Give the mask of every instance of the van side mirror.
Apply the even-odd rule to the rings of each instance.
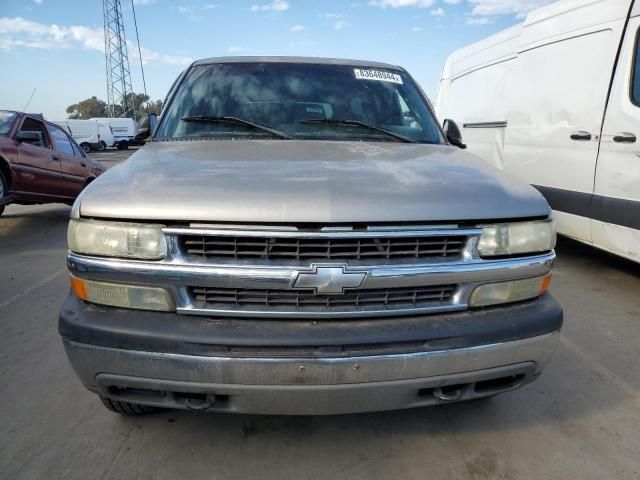
[[[449,143],[462,149],[466,149],[468,147],[462,141],[462,136],[459,128],[453,120],[449,119],[445,119],[443,123],[443,129],[446,137]]]
[[[20,142],[29,143],[38,143],[42,141],[42,133],[35,131],[19,131],[16,135],[15,139]]]

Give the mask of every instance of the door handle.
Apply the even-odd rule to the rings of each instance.
[[[592,135],[588,132],[584,131],[579,131],[571,134],[570,137],[572,140],[581,141],[589,141],[592,139]]]
[[[617,134],[613,136],[613,141],[617,143],[635,143],[636,141],[636,136],[632,133],[627,132],[623,132]]]
[[[52,155],[52,159],[56,161],[60,160],[60,157],[57,155]]]

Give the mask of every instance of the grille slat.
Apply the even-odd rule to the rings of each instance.
[[[451,301],[457,287],[456,285],[439,285],[418,287],[379,289],[364,289],[348,290],[341,294],[316,294],[312,290],[296,289],[286,290],[191,287],[190,291],[195,307],[205,309],[240,309],[244,307],[252,308],[259,306],[274,308],[293,308],[302,312],[306,309],[315,309],[319,307],[347,312],[370,307],[402,309],[429,306]]]
[[[349,260],[443,258],[460,257],[468,238],[464,235],[432,236],[424,237],[419,236],[367,238],[340,238],[332,239],[302,238],[297,239],[273,237],[209,236],[180,236],[180,245],[185,255],[208,259],[231,259],[294,260],[323,260],[330,259]]]

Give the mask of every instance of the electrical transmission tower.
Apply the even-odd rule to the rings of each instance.
[[[122,15],[122,9],[120,0],[103,0],[106,67],[107,89],[107,109],[109,117],[130,117],[135,119],[135,111],[134,107],[127,45]]]

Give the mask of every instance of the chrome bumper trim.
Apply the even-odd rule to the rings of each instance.
[[[397,227],[391,230],[391,227],[381,228],[370,227],[366,230],[341,229],[309,231],[294,229],[279,229],[270,227],[245,229],[233,228],[171,228],[167,227],[162,229],[166,235],[177,236],[185,235],[208,236],[232,236],[255,237],[292,238],[335,239],[370,238],[389,238],[410,237],[465,236],[479,236],[482,232],[482,228],[459,229],[455,228],[413,228]]]
[[[84,344],[65,340],[64,345],[71,363],[84,384],[90,387],[96,385],[96,375],[108,374],[177,381],[229,385],[289,385],[299,387],[325,385],[339,385],[404,380],[454,374],[505,366],[526,362],[535,362],[537,374],[545,367],[556,348],[559,338],[559,331],[535,337],[502,343],[457,349],[403,354],[330,358],[279,358],[209,357],[115,349]]]
[[[334,312],[320,309],[316,311],[289,311],[262,307],[248,308],[202,309],[195,305],[188,291],[189,287],[217,287],[247,289],[291,289],[299,274],[313,271],[314,265],[304,266],[276,265],[270,266],[226,264],[222,265],[185,263],[183,259],[173,258],[161,261],[139,261],[90,257],[68,252],[68,268],[74,276],[93,280],[163,287],[170,291],[175,300],[178,313],[198,315],[221,315],[242,317],[303,318],[329,318],[402,315],[465,310],[471,293],[478,284],[541,276],[551,272],[555,259],[554,252],[529,257],[493,260],[484,260],[468,257],[454,262],[422,263],[365,266],[349,265],[349,272],[363,271],[367,273],[359,289],[376,289],[453,284],[458,285],[458,289],[451,300],[422,308],[368,309]],[[321,263],[322,266],[345,265],[333,263]]]
[[[145,404],[161,408],[180,409],[225,413],[244,413],[270,415],[331,415],[415,408],[475,399],[490,396],[519,388],[536,379],[534,362],[527,362],[507,366],[464,373],[406,380],[340,385],[303,386],[227,385],[148,379],[137,377],[103,374],[97,375],[97,386],[90,389],[105,397],[120,401]]]

